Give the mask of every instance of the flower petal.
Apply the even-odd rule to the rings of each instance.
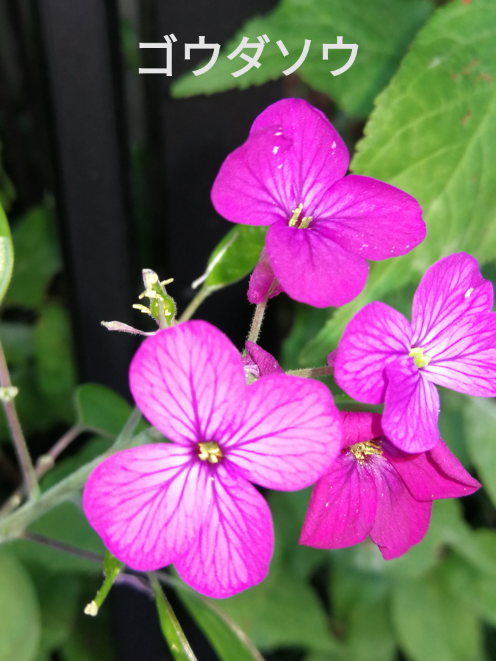
[[[285,292],[293,299],[317,307],[341,306],[353,300],[364,288],[368,273],[368,265],[366,260],[345,250],[317,229],[310,227],[303,229],[288,226],[285,220],[270,226],[266,239],[267,252],[274,274]]]
[[[413,347],[423,347],[425,354],[431,355],[438,343],[443,341],[443,336],[453,323],[464,316],[491,311],[493,304],[493,290],[492,283],[481,276],[477,260],[466,253],[456,253],[440,260],[429,268],[424,275],[414,297],[412,311]]]
[[[292,190],[289,190],[287,211],[291,211],[301,202],[303,206],[304,215],[310,215],[327,189],[346,174],[349,162],[349,155],[346,146],[338,133],[323,113],[304,100],[291,98],[279,101],[271,105],[257,117],[250,131],[250,136],[273,125],[280,126],[284,136],[292,141],[292,148],[286,153],[290,161],[291,183]]]
[[[134,357],[130,369],[130,388],[136,403],[147,419],[168,438],[179,443],[186,444],[214,440],[222,434],[221,429],[239,399],[243,397],[246,386],[243,366],[240,355],[229,339],[218,329],[204,321],[189,321],[159,332],[143,342]]]
[[[351,452],[343,451],[328,472],[318,480],[314,488],[300,538],[300,544],[320,548],[342,548],[359,543],[365,539],[371,531],[376,513],[378,498],[374,479],[366,464],[359,464]]]
[[[384,440],[382,446],[384,455],[395,468],[397,472],[415,499],[425,501],[446,498],[454,498],[471,494],[481,487],[480,483],[476,480],[466,471],[458,460],[450,451],[441,438],[434,448],[428,452],[416,454],[405,454]]]
[[[411,546],[420,542],[423,538],[429,526],[432,504],[431,502],[419,502],[412,496],[393,466],[388,463],[387,459],[374,457],[378,469],[375,474],[377,491],[382,495],[378,500],[376,516],[370,535],[372,541],[378,545],[382,555],[387,560],[395,558],[405,553]]]
[[[334,369],[336,382],[350,396],[360,401],[371,404],[378,404],[384,401],[386,385],[385,367],[400,356],[407,355],[410,349],[411,330],[407,319],[397,311],[381,302],[374,302],[367,305],[355,315],[347,325],[339,344]]]
[[[282,287],[277,281],[273,272],[265,247],[263,247],[260,259],[250,277],[248,293],[248,299],[251,304],[259,304],[269,299],[274,297],[283,291]]]
[[[437,384],[466,394],[490,397],[496,395],[496,313],[480,313],[478,314],[468,314],[454,321],[452,325],[444,330],[435,340],[435,346],[430,349],[431,362],[421,370],[429,380]]]
[[[247,365],[253,367],[255,377],[258,378],[272,374],[284,374],[284,371],[275,358],[261,347],[255,343],[250,341],[246,341],[245,346],[247,354],[243,360],[246,369]]]
[[[85,486],[83,497],[83,507],[89,522],[102,538],[107,548],[118,558],[132,568],[141,571],[155,570],[173,562],[175,555],[189,546],[198,535],[203,518],[206,501],[204,496],[208,475],[208,463],[193,460],[190,448],[172,444],[154,444],[125,450],[109,457],[92,472]]]
[[[360,412],[342,411],[340,414],[342,422],[342,430],[343,434],[342,441],[342,448],[383,437],[383,432],[381,424],[381,415],[377,413],[367,412]]]
[[[433,448],[439,440],[438,422],[439,410],[439,397],[436,387],[425,378],[415,365],[412,358],[407,357],[390,364],[386,369],[388,383],[386,391],[384,412],[382,419],[382,427],[386,436],[396,447],[408,453],[424,452]]]
[[[195,541],[174,560],[175,567],[183,580],[200,593],[215,598],[225,598],[261,582],[267,575],[273,548],[273,530],[270,510],[265,500],[253,486],[223,464],[218,464],[214,479],[208,480],[207,499],[209,504],[201,530]]]
[[[267,488],[291,491],[301,489],[314,483],[324,473],[341,448],[341,427],[339,413],[334,404],[329,390],[325,385],[313,380],[284,375],[269,375],[248,386],[246,397],[229,432],[229,437],[222,446],[228,459],[240,468],[247,479]]]
[[[426,233],[425,223],[422,219],[422,210],[416,199],[399,189],[370,177],[355,175],[349,175],[338,181],[326,192],[318,208],[314,210],[315,217],[326,226],[328,236],[345,249],[369,259],[380,260],[406,254],[423,241]]]

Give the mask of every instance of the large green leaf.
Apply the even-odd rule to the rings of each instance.
[[[189,73],[173,84],[172,92],[177,98],[203,93],[209,94],[237,87],[242,89],[284,76],[282,72],[294,64],[302,53],[305,40],[311,40],[310,52],[297,71],[301,78],[315,89],[330,94],[347,113],[366,116],[370,112],[374,98],[394,73],[414,34],[431,13],[432,3],[419,0],[349,0],[344,3],[339,0],[282,0],[273,12],[262,18],[255,18],[244,24],[239,32],[229,41],[211,70],[199,76]],[[260,68],[254,67],[237,78],[230,75],[246,64],[244,60],[226,58],[239,44],[243,36],[250,37],[251,42],[256,41],[257,36],[265,34],[270,38],[260,58]],[[329,72],[345,65],[351,50],[330,50],[328,62],[323,60],[323,44],[337,43],[337,35],[343,35],[344,43],[359,44],[358,55],[352,67],[342,75],[334,76]],[[276,44],[281,39],[289,52],[285,58]],[[206,61],[194,68],[199,69]]]
[[[11,279],[13,269],[14,261],[13,245],[9,225],[1,204],[0,205],[0,303],[1,303],[5,295]]]
[[[131,414],[132,408],[121,396],[105,386],[87,383],[78,387],[75,394],[75,398],[79,424],[112,437],[119,434]],[[137,434],[148,426],[145,421],[141,420],[137,429]]]
[[[435,573],[413,581],[398,582],[393,589],[392,611],[393,619],[401,647],[411,661],[482,661],[483,657],[480,625],[475,614],[463,602],[454,599]]]
[[[467,402],[464,408],[466,437],[466,443],[473,465],[477,468],[479,478],[482,482],[492,502],[496,505],[496,405],[491,399],[473,398],[467,398]]]
[[[0,551],[0,661],[33,661],[37,653],[40,636],[40,613],[36,593],[31,580],[26,571],[16,558],[3,547]]]
[[[496,84],[496,4],[491,0],[473,0],[469,3],[451,2],[440,8],[420,32],[395,77],[377,100],[376,107],[365,129],[365,137],[359,144],[351,166],[353,172],[378,178],[396,186],[415,196],[423,208],[428,231],[426,240],[407,256],[372,265],[368,284],[362,295],[336,313],[302,357],[303,362],[320,361],[337,343],[345,325],[357,310],[371,300],[382,298],[391,290],[409,282],[417,282],[427,267],[442,256],[461,250],[471,253],[482,262],[493,259],[496,251],[496,190],[493,179],[493,164],[496,158]]]
[[[62,264],[58,246],[53,208],[47,204],[33,209],[15,224],[12,234],[15,250],[15,262],[12,282],[6,297],[6,303],[31,308],[39,308],[45,300],[47,287],[55,274],[61,270]]]
[[[232,284],[251,272],[258,262],[265,240],[265,236],[268,228],[246,225],[237,225],[232,228],[215,248],[209,260],[209,265],[216,262],[205,281],[205,286],[217,288]],[[217,257],[222,253],[221,259]]]

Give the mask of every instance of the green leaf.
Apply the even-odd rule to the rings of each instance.
[[[83,384],[76,389],[75,398],[79,424],[99,432],[113,437],[118,435],[124,426],[132,411],[132,407],[119,395],[107,387],[96,384]],[[147,428],[147,423],[142,420],[138,426],[137,433]]]
[[[198,77],[189,72],[172,85],[172,94],[178,98],[203,93],[209,94],[234,88],[245,89],[283,76],[282,71],[293,65],[302,53],[305,39],[311,39],[310,51],[298,70],[298,75],[313,88],[329,95],[349,114],[366,116],[371,110],[373,100],[395,72],[413,36],[432,11],[432,3],[419,0],[349,0],[345,3],[335,0],[282,0],[273,12],[264,17],[250,19],[227,44],[213,68]],[[231,73],[240,69],[246,63],[238,58],[232,61],[226,58],[239,44],[244,35],[252,41],[266,33],[272,41],[264,47],[259,68],[254,67],[239,77],[233,77]],[[337,43],[337,35],[344,35],[344,43],[359,44],[357,57],[351,69],[336,77],[329,73],[347,63],[351,50],[329,51],[329,61],[323,61],[323,44]],[[276,43],[282,40],[290,54],[285,59]],[[206,61],[194,67],[198,70]]]
[[[479,478],[482,482],[492,503],[496,506],[496,406],[493,400],[472,397],[468,398],[464,409],[466,442],[469,454],[473,464],[477,469]]]
[[[205,603],[205,599],[188,590],[179,591],[179,596],[198,625],[209,640],[221,661],[254,661],[262,661],[262,658],[242,631],[234,623],[228,624],[221,609],[212,601]]]
[[[7,212],[8,212],[13,201],[15,200],[16,196],[15,190],[11,180],[10,179],[4,169],[2,161],[2,155],[3,147],[0,142],[0,206]]]
[[[205,287],[220,288],[236,282],[244,277],[252,271],[257,263],[264,245],[267,227],[263,227],[238,224],[230,230],[213,251],[208,263],[209,267],[216,262],[205,281]],[[215,259],[222,253],[219,262]]]
[[[13,245],[9,225],[1,204],[0,205],[0,303],[2,302],[10,283],[14,264],[14,256]]]
[[[61,270],[62,265],[56,232],[54,214],[51,204],[34,208],[15,224],[12,233],[15,252],[15,262],[12,282],[5,300],[6,304],[23,306],[30,308],[39,308],[45,300],[48,286],[54,275]],[[0,236],[4,235],[0,228]]]
[[[34,332],[33,327],[27,324],[19,322],[5,322],[0,322],[0,339],[9,365],[22,364],[35,355]]]
[[[436,573],[412,581],[397,582],[393,588],[392,611],[393,619],[401,648],[411,661],[482,661],[483,657],[480,625],[474,613],[462,602],[454,599]]]
[[[153,589],[155,597],[160,624],[164,637],[168,644],[175,661],[197,661],[167,598],[154,574],[150,574],[150,579]]]
[[[375,177],[398,187],[415,196],[422,206],[428,230],[426,240],[410,254],[384,263],[372,263],[367,288],[357,299],[338,311],[300,358],[304,364],[323,357],[336,345],[347,322],[367,302],[384,298],[392,290],[411,282],[417,283],[428,266],[443,256],[458,251],[467,251],[483,263],[493,259],[496,249],[496,189],[494,185],[492,164],[496,157],[496,135],[493,129],[496,119],[496,5],[490,0],[474,0],[469,3],[451,2],[440,8],[420,32],[390,84],[377,99],[376,106],[365,129],[365,137],[359,144],[350,168],[354,173]]]
[[[82,448],[75,454],[56,462],[58,463],[42,478],[40,485],[43,493],[63,479],[69,476],[81,467],[109,450],[112,445],[112,439],[106,438],[94,437],[85,442]]]
[[[16,558],[4,548],[0,548],[0,661],[33,661],[37,653],[40,637],[40,612],[35,590],[28,574]]]
[[[306,582],[283,567],[275,567],[269,572],[269,576],[260,584],[244,592],[224,600],[216,601],[227,614],[249,637],[259,649],[269,649],[284,646],[298,646],[318,650],[331,652],[339,649],[339,645],[334,639],[329,631],[326,614],[317,597]]]
[[[76,385],[76,378],[72,344],[72,336],[68,312],[60,305],[47,305],[42,310],[34,331],[34,338],[36,351],[37,383],[41,392],[56,412],[59,418],[71,423],[74,415],[72,395]]]

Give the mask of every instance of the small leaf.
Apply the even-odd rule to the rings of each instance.
[[[107,387],[97,384],[83,384],[77,388],[75,396],[79,424],[99,432],[113,437],[118,435],[127,421],[132,411],[132,407],[119,395]],[[138,427],[137,433],[148,426],[145,422],[141,421]]]
[[[40,637],[40,613],[36,593],[31,580],[24,568],[15,557],[3,547],[0,551],[0,661],[34,661],[37,654]]]
[[[244,225],[237,225],[230,230],[213,251],[209,259],[210,265],[224,248],[225,250],[220,260],[215,265],[206,278],[204,286],[217,288],[232,284],[243,278],[253,270],[257,263],[264,245],[267,227]]]
[[[195,656],[187,640],[174,612],[157,579],[154,574],[150,574],[150,579],[154,592],[160,624],[164,637],[168,644],[175,661],[197,661]]]
[[[9,225],[1,204],[0,205],[0,304],[3,300],[11,280],[14,262],[14,256],[13,245]]]
[[[263,659],[243,632],[234,623],[229,624],[218,613],[223,611],[213,601],[207,601],[190,590],[179,591],[179,596],[187,608],[214,648],[221,661],[262,661]]]

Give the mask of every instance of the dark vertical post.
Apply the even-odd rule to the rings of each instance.
[[[100,326],[100,320],[118,320],[131,323],[133,295],[131,281],[128,213],[129,209],[125,162],[125,136],[122,119],[123,101],[120,94],[117,14],[114,1],[92,0],[39,0],[38,6],[51,100],[59,185],[58,198],[67,267],[71,282],[71,297],[82,378],[107,385],[123,393],[127,393],[127,370],[134,347],[134,340],[131,336],[109,332]]]

